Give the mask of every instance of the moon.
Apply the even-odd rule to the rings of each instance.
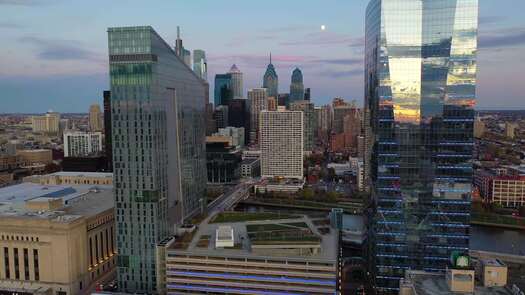
[[[320,26],[321,31],[325,31],[326,30],[326,26],[325,25],[321,25],[321,28]]]

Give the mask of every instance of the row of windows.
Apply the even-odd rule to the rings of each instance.
[[[28,241],[35,242],[39,242],[39,237],[27,236],[9,235],[3,235],[2,233],[1,238],[1,240],[21,241]]]
[[[33,265],[32,270],[33,276],[31,276],[31,271],[29,263],[30,259],[29,254],[30,252],[28,248],[23,248],[21,252],[19,248],[12,248],[4,247],[3,255],[4,261],[4,279],[24,280],[28,281],[29,280],[40,281],[39,262],[39,258],[38,249],[32,249],[32,255]],[[23,264],[23,278],[21,272],[21,260]],[[11,266],[11,261],[13,262]],[[13,268],[11,267],[13,264]]]

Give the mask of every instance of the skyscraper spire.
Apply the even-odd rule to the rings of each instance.
[[[177,26],[177,39],[180,39],[180,28],[181,27]]]
[[[269,57],[270,57],[270,61],[269,64],[272,64],[271,55],[271,51]]]

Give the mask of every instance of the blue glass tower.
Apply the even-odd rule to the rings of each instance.
[[[300,101],[305,100],[303,77],[301,70],[299,68],[295,68],[292,73],[291,79],[290,90],[290,102]]]
[[[216,74],[215,78],[214,95],[214,102],[215,106],[224,105],[228,105],[229,101],[233,98],[232,81],[232,76],[230,72],[225,74]]]
[[[444,271],[453,251],[468,251],[471,195],[474,111],[475,97],[478,0],[371,0],[366,10],[365,83],[365,117],[368,121],[366,133],[368,144],[366,173],[371,183],[372,203],[369,218],[370,279],[380,293],[397,293],[399,282],[406,269],[418,269],[430,271]]]
[[[271,53],[270,55],[270,62],[267,67],[266,71],[263,78],[263,88],[267,88],[267,93],[268,97],[278,97],[278,76],[272,63],[271,58]]]

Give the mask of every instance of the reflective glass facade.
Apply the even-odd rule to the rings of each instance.
[[[367,149],[373,204],[369,217],[369,235],[371,280],[380,293],[397,293],[399,281],[406,269],[421,269],[431,271],[444,271],[453,251],[467,251],[469,247],[469,230],[472,171],[473,129],[475,96],[478,0],[371,0],[366,11],[365,111],[368,122],[366,131],[370,145]]]
[[[263,78],[263,88],[267,88],[267,91],[268,97],[277,97],[278,95],[278,76],[273,65],[270,59],[270,64],[268,64],[266,71]]]
[[[232,83],[232,75],[229,73],[225,74],[218,74],[215,76],[214,97],[214,101],[215,107],[222,105],[228,105],[230,100],[233,98]]]
[[[301,70],[297,68],[296,67],[292,73],[290,88],[290,102],[301,101],[305,99],[304,91],[303,76]]]
[[[156,244],[171,234],[175,224],[181,224],[182,220],[198,211],[200,202],[205,195],[206,173],[205,142],[205,114],[203,101],[206,93],[205,82],[193,73],[158,34],[150,27],[108,28],[110,72],[113,163],[118,256],[118,283],[121,290],[127,292],[154,293],[156,284],[155,249]]]

